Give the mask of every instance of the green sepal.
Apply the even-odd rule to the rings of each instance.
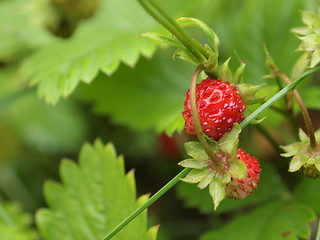
[[[201,180],[197,186],[201,189],[203,189],[207,187],[212,181],[214,179],[214,175],[210,173],[208,173],[208,175]]]
[[[204,70],[206,73],[208,75],[214,78],[219,78],[219,74],[217,69],[218,63],[218,54],[214,52],[211,52],[210,56],[209,56],[208,60],[203,63]]]
[[[183,45],[177,40],[170,38],[158,33],[152,32],[145,32],[147,33],[143,33],[136,36],[139,37],[141,37],[148,38],[152,40],[156,41],[162,44],[167,46],[171,46],[179,48],[183,48]]]
[[[246,62],[245,61],[241,61],[240,64],[240,65],[236,71],[234,75],[234,83],[237,84],[242,83],[243,81],[243,74],[246,64]]]
[[[227,172],[223,175],[219,177],[221,178],[219,178],[221,182],[221,183],[226,184],[230,182],[231,180],[232,175],[231,174],[230,172]]]
[[[305,132],[300,128],[299,131],[299,139],[303,142],[309,142],[309,138]]]
[[[307,52],[305,52],[298,58],[293,67],[291,73],[291,79],[296,79],[304,72],[305,72],[310,64],[310,60],[309,53]]]
[[[313,53],[311,57],[311,58],[310,66],[308,67],[312,68],[319,64],[320,62],[320,49],[316,49]],[[320,43],[320,39],[317,40],[319,40],[318,43],[318,44]],[[320,38],[320,36],[318,36],[319,38]]]
[[[222,81],[226,81],[229,82],[234,83],[233,81],[233,77],[231,71],[229,67],[229,62],[231,59],[231,57],[229,57],[221,66],[219,70],[219,77]]]
[[[179,165],[186,168],[201,169],[202,169],[208,166],[208,165],[207,161],[198,160],[192,159],[186,159],[182,161],[177,164]]]
[[[303,166],[306,162],[305,156],[304,158],[302,154],[298,154],[294,156],[291,161],[289,165],[289,170],[287,171],[291,172],[295,172],[299,170],[302,166],[302,164]]]
[[[320,17],[317,13],[309,11],[301,11],[302,19],[303,23],[310,27],[315,28],[316,28],[320,27]]]
[[[303,37],[298,37],[301,41],[301,43],[299,47],[299,49],[306,51],[313,51],[318,49],[319,42],[320,40],[320,36],[318,34],[312,33],[314,34],[310,34]]]
[[[186,177],[179,179],[182,181],[189,183],[197,183],[201,181],[210,173],[208,169],[205,170],[201,169],[193,169],[188,173]]]
[[[196,65],[200,64],[199,62],[187,49],[183,48],[178,48],[174,53],[172,57],[175,61],[176,58],[178,58],[191,63],[192,64]]]
[[[219,147],[222,151],[223,152],[227,154],[232,158],[235,157],[236,154],[238,149],[239,135],[241,131],[241,128],[239,124],[237,123],[235,123],[231,131],[228,132],[224,134],[222,138],[218,141],[219,145]]]
[[[200,142],[192,141],[190,142],[186,142],[184,145],[186,151],[188,155],[197,160],[205,161],[210,159],[209,158],[202,145]]]
[[[308,27],[298,27],[291,29],[291,32],[299,35],[307,35],[312,33],[312,29]]]
[[[209,192],[212,198],[214,205],[214,210],[216,210],[221,201],[225,198],[226,194],[225,189],[225,184],[222,184],[220,180],[218,179],[213,179],[209,186]]]
[[[261,87],[265,86],[265,84],[255,85],[250,84],[246,83],[243,83],[236,85],[238,91],[241,97],[241,98],[246,104],[247,106],[247,102],[252,99],[257,100],[261,100],[261,98],[254,98],[254,96],[259,89],[261,89]]]
[[[267,48],[266,44],[264,44],[263,47],[266,57],[266,62],[265,60],[266,65],[271,71],[272,72],[273,72],[272,70],[276,67],[276,65],[273,59],[272,58],[270,53]],[[275,76],[271,75],[272,78]]]
[[[279,146],[286,152],[284,153],[279,154],[284,157],[290,157],[295,155],[301,153],[301,149],[303,148],[303,144],[301,142],[297,142],[289,145],[283,146]]]
[[[247,176],[247,169],[246,165],[243,161],[239,160],[234,160],[231,164],[230,168],[230,172],[232,176],[232,177],[237,178],[246,178]]]
[[[204,33],[208,38],[211,44],[214,51],[214,52],[218,53],[219,43],[220,43],[219,39],[213,30],[206,24],[200,20],[195,18],[189,17],[181,17],[176,20],[178,24],[182,26],[182,27],[187,26],[195,26],[202,30]]]

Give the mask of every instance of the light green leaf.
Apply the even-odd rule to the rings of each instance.
[[[209,159],[209,158],[203,147],[201,143],[199,142],[191,141],[193,142],[186,142],[184,145],[186,151],[188,155],[192,157],[197,160],[206,161]]]
[[[200,238],[202,240],[235,240],[233,239],[242,240],[286,240],[309,239],[311,233],[310,229],[309,222],[314,221],[316,217],[312,210],[304,205],[296,202],[279,201],[275,201],[264,205],[246,215],[241,215],[233,220],[226,226],[217,230],[213,230],[207,233]]]
[[[241,128],[239,124],[237,123],[235,123],[231,131],[228,132],[224,134],[222,138],[219,141],[219,146],[222,151],[228,154],[233,157],[235,156],[238,149],[239,135],[241,131]]]
[[[320,185],[319,179],[317,179],[303,178],[302,180],[297,186],[294,192],[294,197],[299,201],[305,204],[309,207],[311,208],[319,214],[320,212],[320,206],[319,201],[320,203],[320,198],[319,183]]]
[[[84,140],[88,131],[83,114],[74,101],[64,101],[55,106],[49,106],[38,99],[34,91],[31,92],[17,93],[16,98],[2,108],[0,112],[0,119],[4,121],[9,121],[15,131],[22,140],[28,145],[43,152],[59,152],[74,151],[80,147]]]
[[[208,170],[198,169],[193,169],[188,173],[186,177],[182,178],[181,180],[188,183],[197,183],[204,179],[210,172]]]
[[[214,210],[216,210],[220,203],[225,197],[226,195],[225,188],[225,184],[222,184],[220,180],[215,178],[215,179],[212,180],[209,186],[209,192],[212,198],[214,205]]]
[[[231,165],[230,170],[232,177],[239,178],[246,178],[247,176],[247,169],[246,165],[243,161],[239,160],[234,160]]]
[[[165,35],[157,33],[151,32],[145,32],[147,33],[143,33],[136,36],[141,37],[143,37],[151,39],[156,41],[160,43],[165,45],[166,46],[171,46],[179,48],[183,47],[183,45],[178,41],[172,38],[166,37]]]
[[[42,235],[46,240],[69,239],[86,239],[91,240],[101,239],[110,231],[139,206],[149,198],[146,196],[141,196],[137,201],[134,176],[132,171],[125,175],[124,163],[122,157],[117,157],[114,148],[111,144],[103,145],[100,141],[96,141],[93,146],[88,144],[84,145],[81,151],[79,159],[79,165],[69,160],[64,160],[61,165],[60,171],[62,183],[46,182],[44,190],[49,209],[43,209],[37,212],[36,221]],[[144,212],[113,238],[116,239],[145,239],[147,235],[146,222],[146,212]],[[149,234],[153,235],[157,232],[153,230]],[[149,235],[149,239],[154,239],[156,238]]]
[[[298,154],[294,156],[290,162],[289,169],[288,171],[290,172],[294,172],[299,170],[303,164],[305,164],[307,159],[305,159],[307,158],[303,156],[305,155],[299,154]]]
[[[208,38],[215,52],[218,53],[219,43],[219,39],[216,34],[207,24],[200,20],[195,18],[189,17],[182,17],[175,20],[182,26],[196,26],[202,30]]]
[[[6,240],[37,240],[37,235],[34,229],[31,229],[32,219],[30,215],[21,211],[20,207],[15,204],[11,203],[6,203],[0,202],[0,235],[1,239]]]
[[[207,161],[204,161],[192,159],[185,159],[187,160],[183,160],[177,164],[183,167],[187,168],[202,169],[208,166],[208,165]]]
[[[123,66],[110,78],[101,73],[91,85],[81,85],[78,94],[80,98],[93,103],[94,111],[100,114],[111,114],[113,122],[126,125],[137,130],[144,130],[152,128],[159,132],[166,130],[171,133],[175,130],[183,130],[184,122],[181,113],[183,109],[183,104],[185,96],[184,94],[189,87],[190,77],[193,69],[187,66],[187,63],[181,61],[168,64],[170,57],[167,51],[164,55],[160,54],[151,60],[141,59],[134,70],[127,67]]]
[[[22,0],[9,0],[5,1],[0,1],[0,37],[1,41],[0,48],[0,62],[11,62],[21,58],[28,54],[32,50],[36,47],[48,41],[50,38],[46,32],[34,24],[31,20],[31,13],[27,10],[29,4],[30,6],[30,1]]]
[[[199,182],[198,187],[198,188],[203,189],[207,187],[212,181],[214,177],[214,175],[213,174],[209,174]]]
[[[223,81],[225,81],[233,83],[233,77],[231,71],[229,67],[229,63],[231,59],[232,58],[228,58],[221,66],[219,70],[219,78]]]

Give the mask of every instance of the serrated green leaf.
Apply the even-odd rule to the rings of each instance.
[[[212,180],[209,186],[209,192],[212,198],[214,205],[214,210],[216,210],[220,203],[225,197],[226,195],[225,188],[225,184],[222,184],[220,180],[215,178],[215,179]]]
[[[28,80],[31,85],[37,85],[39,96],[44,98],[48,103],[55,103],[62,97],[67,97],[73,92],[80,82],[91,83],[100,70],[109,75],[113,74],[118,68],[121,62],[133,68],[141,55],[150,57],[154,54],[156,47],[156,43],[147,39],[137,38],[136,35],[151,29],[163,31],[160,27],[143,9],[137,1],[125,0],[120,0],[115,2],[101,1],[99,10],[93,18],[84,22],[78,27],[76,32],[70,39],[64,40],[56,39],[50,43],[45,45],[34,54],[26,59],[20,71],[20,78]],[[177,4],[171,8],[177,11]],[[183,7],[187,8],[190,3],[186,3]]]
[[[207,161],[209,159],[207,154],[204,149],[201,143],[199,142],[191,141],[193,142],[186,142],[184,145],[186,151],[188,155],[192,157],[197,160],[203,161]]]
[[[6,203],[0,202],[0,235],[1,239],[10,240],[37,240],[37,235],[34,229],[31,228],[32,223],[32,219],[30,215],[21,211],[20,207],[18,205],[11,203]]]
[[[165,55],[160,54],[151,60],[141,59],[134,70],[125,66],[121,66],[119,70],[110,78],[102,74],[90,85],[81,85],[78,92],[78,96],[88,102],[92,102],[94,111],[99,114],[110,114],[114,122],[122,125],[126,125],[137,130],[144,130],[152,128],[159,132],[166,130],[170,132],[183,129],[184,123],[181,113],[183,109],[184,94],[189,87],[190,77],[193,69],[189,68],[185,63],[181,61],[170,64],[167,64],[171,54],[167,52],[163,51]]]
[[[202,30],[208,38],[213,48],[214,52],[218,53],[219,43],[220,43],[219,39],[215,33],[207,24],[200,20],[195,18],[189,17],[182,17],[175,20],[182,26],[196,26]]]
[[[46,240],[67,239],[101,239],[134,210],[149,198],[146,196],[141,196],[137,201],[133,172],[125,173],[123,159],[116,156],[115,149],[111,144],[103,145],[100,141],[96,141],[93,146],[88,144],[84,145],[81,151],[78,165],[70,160],[64,160],[61,165],[60,171],[62,183],[47,182],[45,185],[45,196],[49,209],[40,210],[37,214],[36,219],[37,225],[42,235]],[[147,233],[146,224],[146,212],[141,214],[131,223],[114,237],[114,239],[144,239],[149,235],[149,239],[155,239],[156,230],[152,230],[151,233]]]
[[[312,210],[304,205],[296,202],[278,201],[273,201],[257,209],[246,215],[242,215],[234,219],[226,226],[218,230],[214,230],[207,233],[200,238],[202,240],[218,240],[222,239],[227,240],[235,239],[240,240],[266,240],[275,239],[279,240],[292,239],[309,239],[311,232],[309,222],[314,221],[316,217]]]

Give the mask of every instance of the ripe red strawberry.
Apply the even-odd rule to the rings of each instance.
[[[242,161],[246,164],[247,170],[247,177],[245,178],[232,178],[231,182],[229,182],[226,186],[226,193],[228,197],[236,199],[241,199],[248,196],[249,195],[257,188],[259,180],[260,180],[260,174],[261,170],[259,166],[259,163],[256,158],[247,153],[241,149],[238,149],[237,158],[237,159]]]
[[[226,132],[230,131],[235,123],[240,123],[244,118],[243,112],[246,107],[243,102],[235,86],[234,86],[228,82],[223,82],[219,79],[213,79],[209,77],[196,85],[196,103],[200,122],[202,126],[202,130],[211,138],[216,141],[220,139]],[[190,104],[190,90],[187,90],[186,97],[184,104],[185,111],[181,112],[185,121],[186,132],[196,137],[196,133],[193,121]]]

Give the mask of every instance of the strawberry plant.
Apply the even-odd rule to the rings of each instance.
[[[320,174],[319,85],[320,55],[319,40],[320,16],[316,0],[261,0],[225,1],[157,0],[80,1],[62,0],[0,0],[0,134],[0,239],[11,240],[90,239],[94,240],[127,239],[165,240],[194,239],[204,240],[227,239],[251,240],[310,239],[320,240],[319,178]]]

